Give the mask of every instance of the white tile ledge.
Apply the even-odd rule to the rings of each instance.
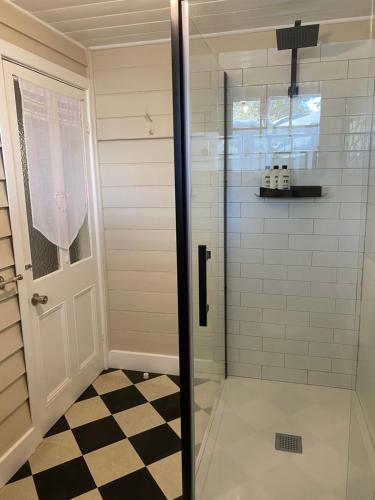
[[[373,481],[375,482],[375,450],[368,426],[366,422],[365,416],[358,396],[356,392],[353,392],[352,401],[352,409],[357,419],[362,438],[363,443],[366,453],[368,459],[368,463],[371,471]]]

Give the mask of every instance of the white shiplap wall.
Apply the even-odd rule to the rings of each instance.
[[[7,285],[4,290],[0,290],[0,458],[7,453],[12,446],[32,427],[28,398],[29,399],[26,376],[26,372],[17,288],[16,284]],[[5,174],[3,165],[2,152],[0,147],[0,275],[6,280],[14,276],[15,272],[13,248]]]
[[[103,203],[108,278],[110,321],[110,349],[163,354],[177,354],[177,303],[175,235],[172,109],[170,44],[153,45],[93,51],[93,66],[95,86],[97,122]],[[154,123],[145,119],[148,112]]]

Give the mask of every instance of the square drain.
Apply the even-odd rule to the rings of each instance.
[[[293,453],[297,453],[302,454],[302,437],[300,436],[291,435],[279,433],[276,433],[275,440],[275,449],[280,451]]]

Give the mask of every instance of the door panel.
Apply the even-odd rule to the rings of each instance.
[[[46,406],[65,389],[65,386],[71,382],[69,351],[69,338],[67,319],[66,304],[62,303],[41,313],[38,317],[39,325],[39,334],[43,364],[43,375],[44,399]]]
[[[23,302],[22,318],[25,332],[29,333],[34,345],[39,379],[40,420],[41,432],[45,433],[101,371],[103,364],[102,340],[100,330],[101,318],[96,297],[98,296],[98,266],[96,250],[96,235],[94,229],[94,213],[92,189],[93,184],[90,165],[87,126],[87,97],[84,91],[8,62],[3,62],[13,143],[13,147],[23,241],[23,251],[25,274],[22,288],[27,296]],[[79,100],[81,104],[81,130],[84,146],[84,161],[82,165],[87,182],[87,214],[81,229],[68,250],[64,250],[52,243],[33,226],[29,181],[29,169],[23,124],[22,96],[18,82],[20,78],[53,92]],[[47,302],[32,306],[31,299],[35,293],[48,298]],[[47,189],[50,184],[49,171],[45,169],[40,180]],[[60,179],[67,173],[59,171]],[[68,187],[70,180],[64,177]]]
[[[96,311],[96,303],[94,290],[91,286],[89,289],[84,290],[74,297],[74,310],[77,344],[79,371],[83,370],[90,361],[97,353],[97,323],[95,311]]]

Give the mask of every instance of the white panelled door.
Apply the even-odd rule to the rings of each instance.
[[[45,433],[93,380],[103,367],[103,351],[100,327],[100,308],[98,288],[98,269],[92,193],[93,186],[88,149],[88,138],[86,122],[87,113],[86,92],[69,85],[9,62],[4,62],[4,69],[8,109],[12,135],[19,204],[25,270],[24,279],[20,284],[21,309],[24,329],[28,330],[32,338],[33,354],[38,365],[37,376],[40,385],[36,391],[41,432]],[[82,106],[82,124],[80,132],[84,138],[85,150],[85,160],[82,165],[85,172],[87,183],[88,211],[85,221],[76,238],[68,250],[63,250],[50,241],[33,227],[29,182],[29,173],[23,123],[23,108],[19,80],[25,80],[54,92],[79,100]],[[48,174],[40,173],[40,181],[48,188]],[[38,144],[41,155],[46,144]]]

